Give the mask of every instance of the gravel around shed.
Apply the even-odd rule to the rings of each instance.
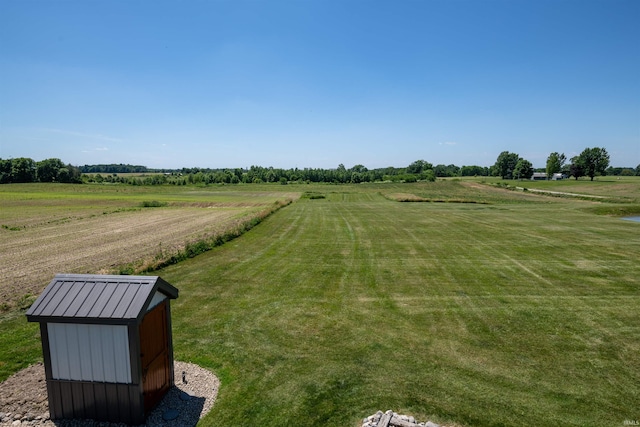
[[[50,420],[49,415],[45,376],[43,363],[39,363],[19,371],[0,384],[0,426],[96,427],[120,427],[125,425],[87,420]],[[217,377],[209,371],[195,364],[177,361],[174,363],[175,375],[175,387],[171,388],[161,402],[148,416],[144,425],[150,427],[193,426],[210,411],[216,399],[220,383]]]

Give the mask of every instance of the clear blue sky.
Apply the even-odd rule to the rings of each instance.
[[[640,162],[640,1],[636,0],[402,0],[376,1],[356,0],[192,1],[126,0],[0,0],[0,158],[30,157],[36,161],[54,157],[75,165],[110,163],[142,164],[153,168],[274,166],[331,168],[361,164],[369,168],[392,166],[403,167],[420,158],[435,164],[490,166],[503,150],[514,152],[543,168],[550,151],[564,152],[569,159],[587,147],[606,147],[613,166],[637,166]]]

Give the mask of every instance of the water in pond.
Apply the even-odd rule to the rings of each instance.
[[[640,222],[640,216],[633,216],[631,217],[625,217],[621,219],[632,221],[639,222]]]

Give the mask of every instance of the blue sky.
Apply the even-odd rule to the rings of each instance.
[[[110,163],[142,164],[153,168],[270,166],[288,168],[353,166],[360,163],[369,168],[392,166],[403,167],[420,158],[435,164],[490,166],[504,149],[516,153],[542,168],[550,151],[563,152],[570,158],[587,147],[606,147],[613,166],[637,166],[640,159],[640,0],[473,0],[409,0],[387,1],[343,0],[206,1],[86,0],[0,0],[0,158],[28,157],[38,160],[54,157],[75,165]]]

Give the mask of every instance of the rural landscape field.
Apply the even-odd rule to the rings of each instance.
[[[169,187],[159,186],[28,184],[0,185],[0,291],[4,305],[0,314],[0,380],[42,359],[37,325],[27,323],[23,311],[56,273],[147,273],[161,276],[180,290],[180,297],[171,303],[175,359],[196,363],[214,372],[222,382],[217,402],[200,426],[264,425],[359,426],[363,417],[387,409],[449,426],[621,426],[640,421],[640,223],[621,218],[640,215],[640,178],[601,178],[592,182],[585,180],[505,183],[496,178],[409,183],[329,184],[254,184]]]

